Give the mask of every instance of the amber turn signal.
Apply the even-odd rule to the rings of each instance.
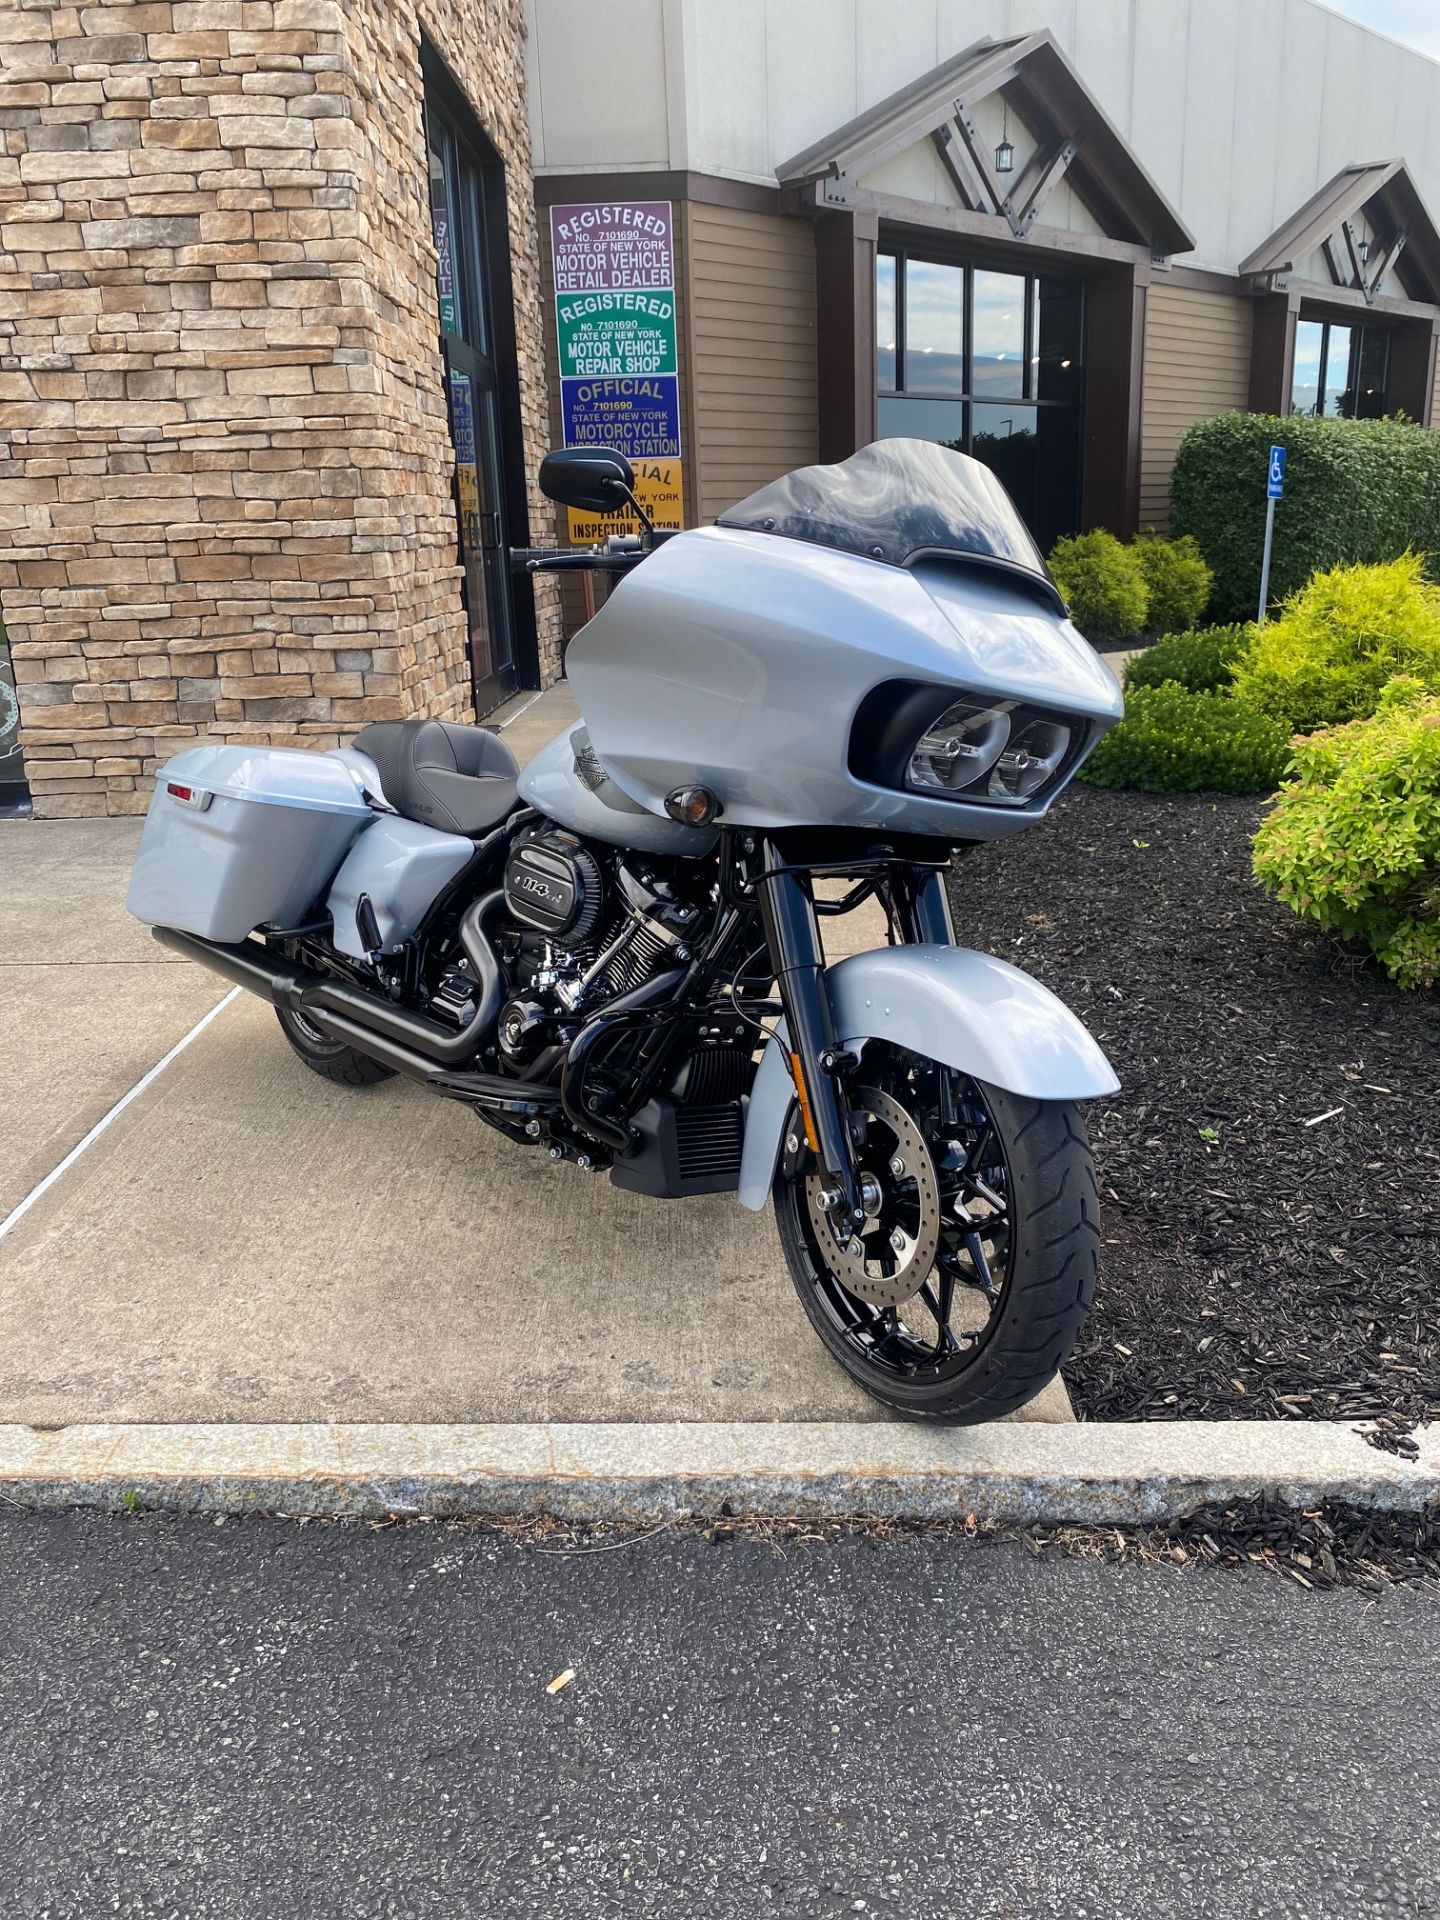
[[[696,786],[675,789],[667,796],[664,803],[667,814],[676,821],[692,827],[708,826],[721,813],[720,803],[715,795],[703,787]]]

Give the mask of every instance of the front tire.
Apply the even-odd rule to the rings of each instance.
[[[885,1049],[857,1075],[874,1086],[855,1095],[861,1133],[875,1138],[856,1152],[885,1192],[885,1207],[843,1248],[814,1204],[814,1161],[787,1145],[797,1138],[798,1115],[793,1111],[772,1194],[781,1243],[801,1304],[833,1358],[871,1395],[903,1418],[955,1426],[998,1420],[1029,1402],[1053,1379],[1072,1350],[1096,1290],[1100,1243],[1098,1196],[1085,1126],[1074,1103],[1027,1100],[900,1051]],[[934,1235],[939,1244],[923,1286],[896,1306],[887,1302],[887,1274]],[[913,1159],[917,1127],[932,1160],[923,1182],[886,1180],[886,1169]],[[900,1272],[888,1290],[893,1295],[913,1283]]]
[[[336,1084],[359,1088],[393,1077],[394,1071],[344,1043],[328,1037],[305,1016],[282,1008],[277,1008],[277,1016],[281,1029],[293,1050],[310,1070]]]

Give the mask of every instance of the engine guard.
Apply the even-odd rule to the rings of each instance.
[[[1078,1017],[1042,984],[1000,959],[971,950],[937,944],[883,948],[847,957],[825,971],[835,1028],[844,1046],[858,1049],[866,1040],[886,1040],[1022,1097],[1055,1101],[1080,1101],[1114,1093],[1120,1084],[1105,1055]],[[751,1091],[738,1192],[741,1205],[760,1212],[770,1197],[786,1117],[794,1097],[783,1020],[762,1056]]]

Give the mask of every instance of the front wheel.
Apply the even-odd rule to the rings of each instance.
[[[782,1247],[804,1310],[832,1355],[865,1390],[903,1417],[961,1426],[994,1420],[1026,1404],[1054,1377],[1073,1347],[1097,1285],[1100,1240],[1098,1198],[1086,1130],[1074,1104],[1024,1099],[912,1054],[871,1043],[849,1095],[850,1122],[867,1215],[852,1232],[800,1138],[793,1111],[772,1194]]]

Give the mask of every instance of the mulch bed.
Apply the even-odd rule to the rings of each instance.
[[[1033,1528],[1021,1535],[1030,1551],[1041,1556],[1047,1549],[1115,1561],[1130,1559],[1239,1568],[1252,1566],[1284,1575],[1304,1589],[1324,1591],[1346,1587],[1377,1594],[1396,1584],[1440,1592],[1440,1516],[1432,1512],[1403,1513],[1363,1509],[1342,1502],[1302,1512],[1264,1498],[1228,1508],[1205,1507],[1185,1517],[1152,1526],[1105,1529]]]
[[[1078,1414],[1087,1419],[1391,1418],[1390,1432],[1440,1413],[1440,1011],[1435,996],[1400,993],[1375,967],[1344,954],[1260,891],[1249,877],[1249,844],[1262,803],[1215,795],[1161,796],[1076,787],[1027,835],[981,848],[958,863],[953,885],[958,939],[1012,961],[1054,989],[1089,1025],[1115,1065],[1124,1090],[1088,1112],[1105,1210],[1101,1290],[1066,1377]]]

